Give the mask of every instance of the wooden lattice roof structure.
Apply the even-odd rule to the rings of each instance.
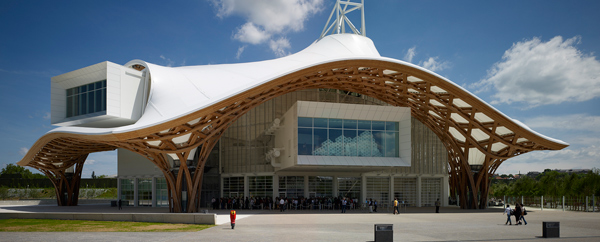
[[[170,206],[173,212],[196,211],[202,179],[202,170],[208,155],[223,132],[237,119],[253,108],[268,100],[287,93],[305,89],[330,88],[345,90],[373,97],[395,106],[410,107],[412,115],[436,133],[448,151],[451,192],[460,196],[461,207],[484,207],[490,177],[503,161],[517,155],[536,150],[559,150],[569,146],[565,142],[547,137],[508,117],[463,88],[433,72],[406,62],[380,56],[372,41],[367,37],[351,34],[337,34],[324,37],[299,53],[273,60],[251,63],[219,65],[175,67],[164,67],[138,60],[130,61],[126,66],[149,72],[151,84],[150,95],[143,115],[135,124],[114,128],[60,127],[40,138],[18,164],[36,168],[48,175],[58,184],[68,176],[65,172],[67,168],[75,166],[77,171],[89,153],[123,148],[145,156],[164,173],[173,202]],[[183,161],[178,172],[174,172],[168,159],[190,160],[198,148],[198,161],[190,165]],[[196,203],[190,202],[187,208],[180,207],[181,191],[187,187],[188,198],[197,199]],[[76,205],[76,201],[65,200],[62,205]],[[480,197],[474,191],[479,191],[484,194]]]

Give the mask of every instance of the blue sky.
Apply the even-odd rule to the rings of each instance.
[[[505,1],[419,1],[365,0],[367,36],[372,39],[382,56],[408,61],[432,70],[464,87],[512,118],[519,120],[540,133],[570,143],[570,147],[560,151],[536,151],[507,160],[498,169],[499,173],[522,173],[552,169],[600,168],[600,51],[600,1],[509,0]],[[331,0],[255,0],[165,1],[21,1],[0,0],[0,119],[0,167],[19,161],[36,140],[54,127],[50,123],[50,77],[108,60],[120,64],[136,59],[167,66],[198,65],[247,62],[271,59],[300,51],[319,37],[335,1]],[[84,167],[83,177],[89,177],[91,173],[111,175],[117,174],[115,152],[91,154]]]

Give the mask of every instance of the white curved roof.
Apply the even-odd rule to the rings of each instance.
[[[509,119],[510,118],[458,85],[435,73],[416,65],[399,60],[380,56],[371,39],[363,36],[352,34],[337,34],[324,37],[298,53],[281,58],[271,60],[249,63],[172,67],[165,67],[138,60],[131,61],[125,65],[138,63],[146,66],[150,73],[152,82],[149,99],[144,114],[135,124],[114,128],[62,127],[55,129],[49,132],[61,132],[87,134],[123,133],[148,127],[181,117],[249,89],[290,73],[310,67],[325,63],[349,59],[358,59],[379,60],[401,64],[427,72],[450,83],[477,98],[494,110]],[[568,145],[568,143],[539,134],[520,122],[514,122],[522,127],[533,132],[539,136],[557,143]]]

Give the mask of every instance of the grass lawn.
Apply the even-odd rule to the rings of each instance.
[[[214,226],[212,225],[182,224],[159,223],[137,222],[107,221],[66,220],[36,219],[0,219],[0,232],[190,232],[199,231]]]

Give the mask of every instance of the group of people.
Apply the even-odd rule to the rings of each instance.
[[[515,217],[515,225],[520,225],[524,224],[527,225],[527,221],[526,221],[524,216],[528,214],[523,204],[516,203],[515,208],[513,209],[508,205],[507,205],[503,214],[507,214],[507,220],[505,224],[506,225],[507,224],[512,225],[511,216],[512,215],[516,216]]]
[[[241,197],[232,197],[214,198],[213,196],[211,203],[212,209],[250,209],[248,210],[257,209],[278,209],[282,212],[287,209],[306,210],[331,209],[342,210],[342,214],[348,209],[352,209],[356,207],[357,201],[348,197],[321,197],[299,198],[275,197],[274,199],[270,197],[246,197],[245,199]]]

